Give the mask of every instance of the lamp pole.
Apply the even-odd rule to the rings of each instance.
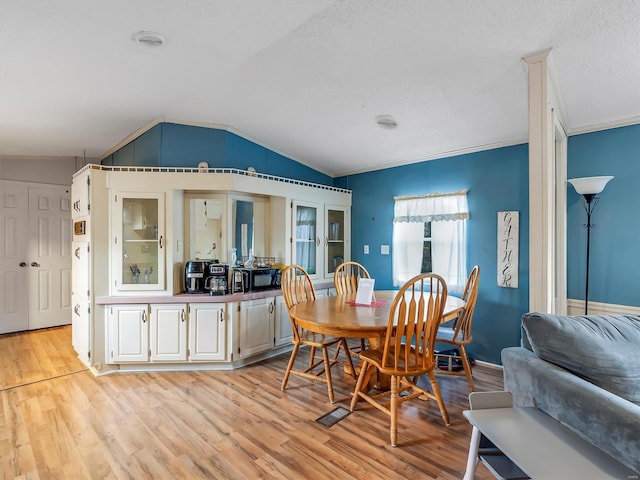
[[[588,303],[589,281],[590,252],[590,233],[592,225],[591,222],[591,215],[597,203],[597,198],[595,194],[583,194],[583,205],[587,214],[587,221],[586,225],[587,231],[586,260],[586,270],[585,293],[585,315],[588,315]]]

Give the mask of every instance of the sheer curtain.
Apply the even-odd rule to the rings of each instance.
[[[469,217],[466,194],[467,190],[444,194],[439,193],[421,196],[395,197],[393,239],[393,286],[401,286],[412,277],[420,273],[422,263],[424,235],[424,222],[431,222],[431,239],[433,272],[439,274],[444,278],[451,293],[462,293],[466,279],[466,221]]]

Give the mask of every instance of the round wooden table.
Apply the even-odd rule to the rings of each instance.
[[[301,327],[311,331],[343,337],[377,339],[385,336],[392,302],[397,292],[393,291],[375,291],[376,302],[383,300],[385,304],[381,306],[362,306],[346,303],[355,299],[355,295],[334,296],[319,298],[314,302],[308,302],[295,305],[290,312]],[[447,296],[442,319],[442,323],[454,319],[465,306],[464,300],[453,296]]]

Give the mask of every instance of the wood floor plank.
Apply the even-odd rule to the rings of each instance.
[[[360,479],[364,480],[425,479],[452,480],[463,476],[471,428],[461,413],[467,406],[467,384],[465,378],[437,377],[453,424],[444,427],[435,402],[409,401],[400,410],[398,448],[389,447],[389,417],[383,413],[359,404],[359,409],[331,427],[324,427],[315,420],[339,405],[348,406],[354,379],[335,369],[334,379],[337,404],[328,404],[325,385],[293,377],[286,391],[279,390],[288,354],[234,371],[207,371],[119,374],[95,377],[82,366],[70,348],[70,327],[0,337],[0,429],[0,478],[49,479],[268,479]],[[502,390],[502,371],[477,364],[473,371],[477,390]],[[478,466],[477,480],[493,478],[483,466]],[[14,361],[23,354],[26,362],[17,369]]]

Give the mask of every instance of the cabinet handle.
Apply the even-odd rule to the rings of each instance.
[[[146,318],[147,314],[146,310],[142,312],[142,319],[143,323],[146,323]]]
[[[220,315],[219,314],[220,318],[220,321],[223,322],[224,320],[224,311],[222,308],[219,313]]]
[[[163,248],[163,238],[162,234],[159,238],[159,247],[162,248]]]
[[[325,247],[328,246],[328,238],[329,237],[325,236]]]
[[[75,250],[74,255],[79,259],[80,259],[80,255],[79,254],[80,249],[78,246]]]
[[[185,312],[184,308],[181,312],[181,321],[184,322],[185,322]]]
[[[319,247],[321,243],[320,240],[320,238],[318,237],[316,237],[316,246]]]
[[[80,316],[79,311],[80,305],[78,304],[76,304],[73,309],[75,314],[78,316]]]

